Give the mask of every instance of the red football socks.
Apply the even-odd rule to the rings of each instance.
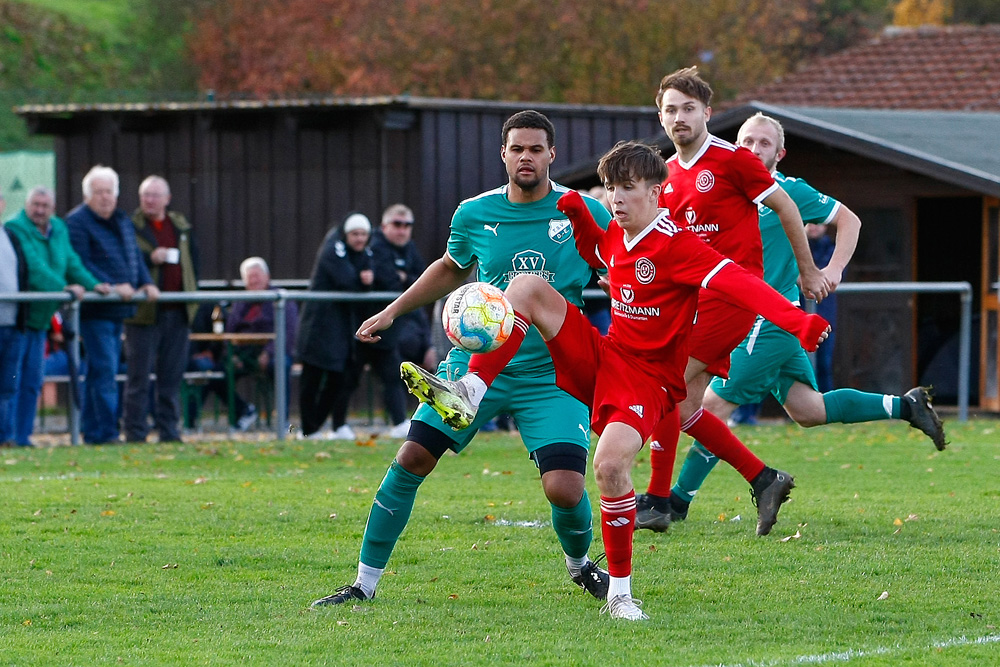
[[[748,449],[719,418],[707,411],[700,409],[681,427],[685,432],[699,442],[714,455],[730,464],[749,482],[755,478],[764,468],[765,464]]]
[[[489,386],[504,369],[513,358],[523,342],[530,323],[523,315],[515,310],[514,326],[510,337],[497,349],[488,353],[471,355],[468,371],[477,375]]]

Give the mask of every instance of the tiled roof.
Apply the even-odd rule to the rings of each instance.
[[[880,36],[865,43],[804,64],[800,70],[739,96],[737,103],[758,100],[775,105],[892,109],[984,111],[1000,112],[1000,25],[905,28],[887,28]]]

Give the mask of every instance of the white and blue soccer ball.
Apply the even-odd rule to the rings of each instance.
[[[486,353],[494,350],[504,343],[510,336],[514,325],[514,310],[502,290],[488,283],[482,282],[474,282],[462,286],[453,292],[446,301],[442,313],[442,321],[447,337],[455,346],[472,353]]]

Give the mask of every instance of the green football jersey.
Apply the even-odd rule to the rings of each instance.
[[[583,307],[582,291],[591,278],[592,270],[576,251],[571,222],[556,207],[557,200],[569,189],[553,182],[551,192],[541,200],[525,204],[512,203],[507,196],[508,185],[463,201],[454,212],[446,252],[462,269],[478,262],[477,279],[504,289],[513,278],[521,273],[540,276],[573,304]],[[551,372],[553,368],[551,358],[540,333],[532,326],[522,346],[505,372],[513,375]],[[610,221],[610,213],[596,200],[584,194],[584,199],[598,224],[605,229]]]
[[[769,208],[762,204],[758,206],[759,214],[759,223],[763,247],[764,280],[777,291],[794,303],[800,298],[797,283],[799,276],[797,264],[791,245],[783,229],[779,216]],[[778,171],[774,175],[776,181],[791,198],[798,208],[805,224],[828,224],[836,215],[840,207],[840,202],[816,190],[804,180],[785,176]]]

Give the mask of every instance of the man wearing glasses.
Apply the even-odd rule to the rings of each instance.
[[[412,239],[414,212],[404,204],[393,204],[383,212],[380,229],[373,234],[370,246],[376,259],[390,262],[395,266],[398,282],[388,289],[392,291],[402,291],[409,288],[427,266]],[[432,342],[429,318],[426,309],[418,309],[397,319],[394,324],[400,353],[403,360],[414,362],[431,371],[436,369],[439,359]]]

